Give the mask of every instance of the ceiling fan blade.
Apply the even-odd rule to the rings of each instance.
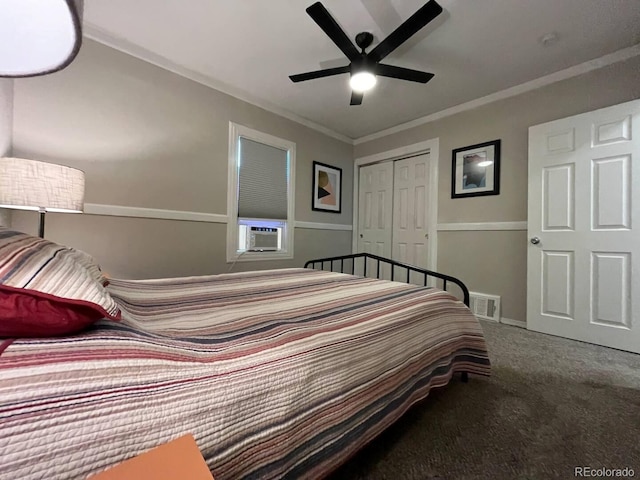
[[[362,104],[363,96],[363,92],[358,92],[352,91],[352,94],[350,104],[352,106],[356,105],[360,105]]]
[[[426,83],[434,77],[434,74],[410,69],[406,68],[382,64],[378,64],[376,68],[376,74],[382,76],[404,80],[421,83]]]
[[[442,7],[434,0],[429,0],[426,4],[417,11],[371,51],[367,56],[374,61],[378,62],[383,59],[436,17],[443,11]]]
[[[352,61],[360,57],[359,52],[353,43],[323,5],[318,1],[306,9],[307,12],[311,17],[342,52],[346,55],[348,59]]]
[[[289,78],[295,83],[309,80],[331,76],[350,72],[350,65],[346,66],[326,69],[298,74],[294,75],[290,75]]]

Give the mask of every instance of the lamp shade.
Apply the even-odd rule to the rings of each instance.
[[[85,179],[83,171],[65,166],[25,159],[5,157],[0,159],[0,207],[13,209],[36,210],[43,212],[79,213],[83,212]]]
[[[0,0],[0,77],[22,77],[42,75],[60,70],[70,64],[79,51],[82,39],[81,22],[83,4],[82,0]]]

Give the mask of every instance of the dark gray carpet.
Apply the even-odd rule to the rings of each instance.
[[[471,376],[468,384],[462,384],[458,378],[445,388],[434,390],[427,399],[415,406],[402,418],[332,475],[330,480],[347,479],[470,479],[574,479],[574,466],[634,468],[636,478],[640,478],[640,355],[623,352],[483,321],[494,375],[486,379]]]

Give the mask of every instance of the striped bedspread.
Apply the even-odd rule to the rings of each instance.
[[[303,269],[288,269],[187,278],[138,281],[113,280],[108,289],[124,311],[121,323],[104,320],[80,335],[53,339],[16,340],[0,356],[0,479],[81,479],[185,433],[193,434],[216,480],[247,478],[319,478],[330,472],[436,387],[445,385],[456,370],[488,375],[490,368],[481,327],[466,307],[448,293],[404,284]]]

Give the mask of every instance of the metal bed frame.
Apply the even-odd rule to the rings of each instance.
[[[340,273],[345,273],[345,260],[351,260],[350,274],[355,274],[356,264],[356,259],[362,258],[363,268],[363,276],[367,277],[367,271],[368,259],[376,261],[376,274],[375,278],[380,278],[380,267],[381,263],[390,265],[391,269],[391,281],[404,281],[410,284],[411,271],[424,275],[424,286],[428,286],[428,278],[431,277],[442,280],[442,290],[447,290],[448,283],[452,283],[458,286],[462,291],[464,304],[469,308],[469,291],[465,284],[460,280],[454,277],[396,261],[368,253],[358,253],[347,255],[320,259],[310,260],[305,263],[304,267],[315,269],[316,264],[321,264],[320,269],[324,270],[325,263],[330,263],[330,271],[334,271],[334,262],[340,262]],[[398,267],[406,271],[406,276],[404,280],[396,280],[395,268]]]
[[[304,268],[309,268],[316,269],[316,265],[320,263],[320,269],[324,271],[325,263],[330,264],[330,271],[334,271],[334,262],[340,262],[340,273],[345,273],[345,264],[345,260],[350,260],[350,273],[354,276],[356,268],[356,260],[361,258],[363,265],[362,271],[364,276],[367,277],[367,266],[369,259],[376,262],[376,278],[380,279],[380,263],[390,265],[391,269],[391,281],[395,281],[395,268],[397,267],[406,270],[406,277],[402,280],[396,280],[410,283],[411,271],[424,275],[424,286],[428,286],[428,278],[433,277],[442,281],[442,290],[447,290],[447,286],[450,282],[456,285],[463,291],[464,303],[469,308],[469,291],[465,284],[460,280],[454,277],[448,275],[392,260],[372,254],[366,253],[357,253],[348,255],[311,260],[305,263]],[[468,382],[468,372],[461,372],[461,380],[464,384]]]

